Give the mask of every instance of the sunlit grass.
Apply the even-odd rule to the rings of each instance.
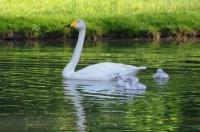
[[[93,35],[112,34],[129,37],[148,36],[152,37],[153,36],[160,33],[164,36],[169,36],[178,34],[185,35],[195,35],[200,32],[200,7],[199,0],[127,0],[102,0],[98,1],[90,0],[0,0],[0,33],[6,33],[15,32],[24,34],[27,38],[30,37],[43,37],[50,34],[57,34],[57,36],[63,36],[67,34],[63,29],[63,25],[71,22],[72,20],[80,18],[84,19],[87,23],[88,31],[88,35]]]

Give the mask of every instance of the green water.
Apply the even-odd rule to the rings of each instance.
[[[77,69],[80,69],[84,67],[95,63],[107,61],[129,64],[139,66],[147,66],[147,70],[138,74],[141,83],[146,84],[147,90],[130,90],[120,89],[116,87],[115,83],[111,82],[85,81],[78,81],[62,80],[61,73],[63,68],[70,58],[74,48],[74,42],[62,43],[64,42],[0,42],[0,132],[50,132],[65,131],[74,132],[78,131],[97,132],[120,132],[124,131],[131,132],[145,132],[149,131],[153,132],[200,131],[200,42],[190,43],[177,43],[173,42],[169,43],[142,43],[127,41],[122,42],[118,41],[110,41],[108,42],[100,42],[96,43],[86,42]],[[161,85],[153,81],[152,76],[157,68],[162,68],[169,74],[170,78],[167,82]]]

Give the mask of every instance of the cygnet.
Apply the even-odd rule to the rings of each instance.
[[[127,81],[125,87],[125,88],[130,89],[135,89],[139,90],[142,89],[142,90],[146,89],[146,86],[144,84],[140,83],[138,78],[134,77],[127,77]]]
[[[117,81],[117,86],[119,86],[124,87],[126,84],[127,77],[123,74],[121,73],[119,73],[114,77]]]
[[[163,71],[164,70],[160,68],[156,70],[158,71],[153,75],[153,79],[169,79],[169,78],[168,74]]]

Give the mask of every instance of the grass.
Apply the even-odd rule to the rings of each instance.
[[[17,38],[25,38],[29,39],[36,38],[48,38],[52,37],[56,38],[60,37],[73,36],[73,33],[63,28],[64,25],[69,23],[75,19],[81,18],[85,20],[87,24],[87,36],[92,38],[97,37],[116,37],[127,38],[148,37],[152,38],[169,37],[179,37],[198,36],[200,33],[200,7],[199,0],[128,0],[102,0],[98,1],[90,0],[0,0],[0,35],[2,39]]]

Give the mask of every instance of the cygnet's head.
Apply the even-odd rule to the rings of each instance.
[[[70,26],[71,27],[75,28],[79,30],[87,28],[86,27],[86,25],[84,21],[80,19],[81,20],[76,20],[71,23]]]
[[[159,68],[158,70],[157,68],[157,73],[162,73],[163,71],[163,69]]]

